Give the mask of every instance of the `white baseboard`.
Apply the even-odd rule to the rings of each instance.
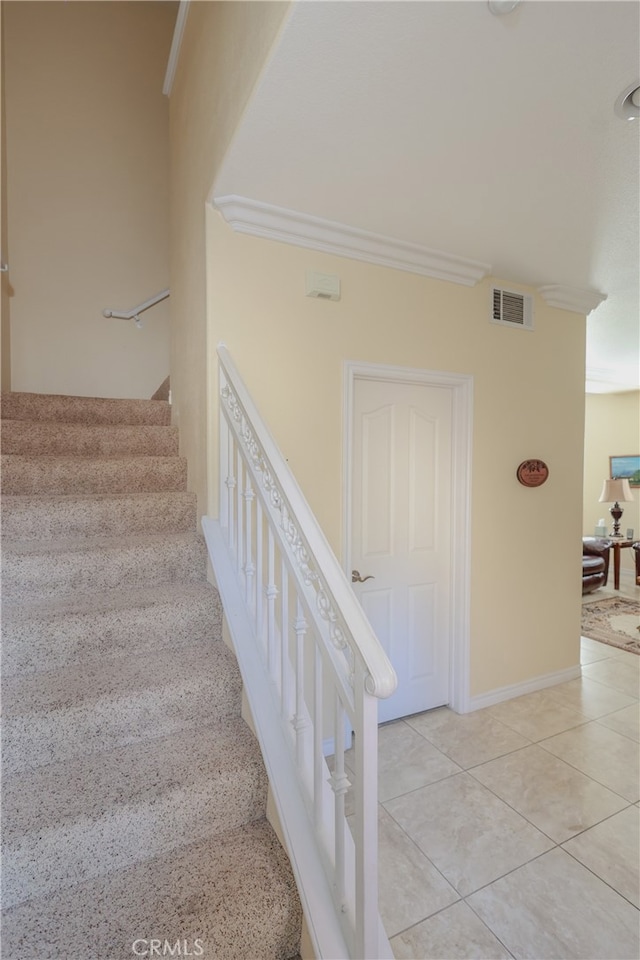
[[[523,682],[498,688],[469,698],[466,712],[470,712],[497,704],[513,698],[537,691],[542,689],[579,678],[581,674],[581,668],[579,664],[570,668],[536,677]]]

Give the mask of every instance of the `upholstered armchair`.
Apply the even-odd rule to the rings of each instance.
[[[583,537],[583,566],[582,593],[585,594],[607,584],[609,567],[609,559],[611,540],[592,537]]]

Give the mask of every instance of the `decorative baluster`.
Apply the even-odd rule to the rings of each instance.
[[[304,643],[307,626],[307,622],[304,616],[302,606],[298,598],[294,628],[296,637],[295,654],[295,714],[292,721],[296,739],[296,761],[299,769],[303,769],[305,758],[305,731],[308,726],[308,721],[305,716],[304,681]]]
[[[291,691],[289,648],[289,595],[288,591],[289,581],[288,573],[284,557],[281,556],[281,604],[280,609],[281,621],[280,644],[280,685],[281,715],[284,721],[288,721],[291,715]]]
[[[236,566],[238,574],[242,573],[243,565],[243,549],[244,545],[243,534],[243,516],[242,501],[244,466],[241,455],[240,449],[238,447],[236,462],[237,460],[236,473],[237,477],[236,492],[236,525],[237,529],[236,538]]]
[[[254,603],[253,596],[253,592],[255,569],[255,564],[253,563],[252,542],[252,505],[255,495],[251,482],[249,471],[247,469],[245,487],[243,494],[245,503],[245,561],[244,565],[245,581],[245,598],[248,608],[253,608]]]
[[[278,592],[275,582],[275,548],[273,532],[269,525],[268,532],[268,569],[267,573],[268,581],[266,590],[267,606],[267,659],[270,677],[275,681],[276,675],[276,627],[275,618],[276,600]]]
[[[264,645],[263,593],[263,525],[264,521],[261,502],[256,498],[256,603],[255,618],[256,636],[260,644]]]
[[[314,645],[313,702],[313,772],[314,814],[316,831],[320,834],[324,818],[324,780],[326,767],[323,750],[323,723],[324,719],[323,700],[323,664],[320,650],[317,639]]]
[[[227,495],[227,527],[230,549],[234,551],[236,540],[235,535],[234,512],[234,489],[236,485],[236,480],[234,472],[235,450],[234,436],[229,429],[228,438],[228,451],[227,458],[228,470],[226,479]]]
[[[335,884],[336,902],[340,908],[344,908],[345,902],[345,796],[350,784],[345,772],[344,761],[344,711],[338,693],[334,691],[335,702],[334,721],[334,740],[335,744],[334,759],[334,769],[329,781],[334,793],[334,803],[335,817],[334,821],[335,839]]]
[[[229,476],[229,428],[226,420],[224,403],[222,395],[219,400],[219,482],[218,497],[219,515],[220,525],[224,528],[228,520],[228,496],[229,490],[227,483]]]

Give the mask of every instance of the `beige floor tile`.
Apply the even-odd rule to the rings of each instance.
[[[599,718],[598,722],[609,728],[630,738],[640,742],[640,703],[635,703],[611,714]]]
[[[449,960],[507,960],[512,956],[470,908],[463,902],[458,902],[435,916],[422,922],[391,940],[391,947],[397,960],[420,960],[420,958],[433,958],[433,960]]]
[[[557,848],[472,895],[467,902],[518,960],[637,960],[640,947],[637,909],[561,849]]]
[[[381,915],[387,934],[391,937],[459,900],[459,895],[384,809],[380,807],[379,826],[379,898]]]
[[[635,699],[640,699],[640,676],[637,668],[633,662],[626,658],[618,657],[587,664],[582,669],[582,675],[589,679],[598,681]],[[628,658],[634,655],[628,654]]]
[[[586,717],[590,719],[595,719],[634,704],[634,699],[614,689],[594,680],[584,677],[548,688],[548,695]]]
[[[592,721],[587,724],[565,732],[542,742],[540,746],[631,802],[637,802],[640,793],[638,748],[636,743],[628,738],[602,725],[597,721]]]
[[[379,749],[378,753],[379,773],[379,800],[383,801],[401,795],[459,772],[461,768],[402,720],[379,727]]]
[[[614,659],[619,658],[626,659],[632,666],[637,664],[640,667],[640,659],[638,655],[628,650],[601,643],[607,650],[610,658]]]
[[[619,590],[615,590],[613,584],[613,571],[611,568],[607,586],[599,588],[590,594],[585,594],[582,598],[583,605],[587,603],[594,602],[610,597],[615,598],[622,596],[626,596],[632,599],[640,600],[640,587],[636,586],[630,571],[627,577],[622,569],[621,571],[620,586]]]
[[[626,807],[628,802],[535,744],[517,752],[474,768],[471,774],[558,844]]]
[[[387,802],[383,805],[396,821],[462,896],[466,895],[547,850],[554,844],[512,809],[467,773],[462,773]]]
[[[603,822],[595,826],[564,844],[563,848],[624,897],[640,908],[640,811],[636,805],[632,805]]]
[[[443,707],[407,718],[407,724],[424,736],[440,750],[465,769],[511,752],[527,745],[529,741],[491,716],[486,709],[467,714],[456,714],[447,707]]]
[[[618,648],[614,648],[614,656],[617,655],[617,657],[640,675],[640,655],[633,652],[627,651]]]
[[[584,723],[586,719],[584,715],[560,702],[547,690],[542,690],[507,701],[488,708],[488,713],[531,741],[537,741]]]
[[[580,663],[584,664],[604,660],[611,656],[611,652],[615,649],[607,645],[598,642],[590,638],[581,637]]]

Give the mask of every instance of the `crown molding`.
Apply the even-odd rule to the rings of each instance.
[[[164,83],[162,93],[167,96],[171,94],[181,47],[185,26],[190,4],[190,0],[180,0],[169,57],[166,70]]]
[[[490,265],[454,256],[416,244],[354,228],[347,225],[242,197],[230,195],[213,198],[212,202],[235,231],[340,256],[473,287],[490,272]]]
[[[622,379],[616,371],[610,368],[604,368],[586,367],[586,393],[614,393],[635,392],[640,390],[640,384],[637,379],[634,381]]]
[[[548,305],[578,313],[586,316],[606,299],[607,295],[595,290],[587,290],[556,284],[539,287],[538,292]]]

